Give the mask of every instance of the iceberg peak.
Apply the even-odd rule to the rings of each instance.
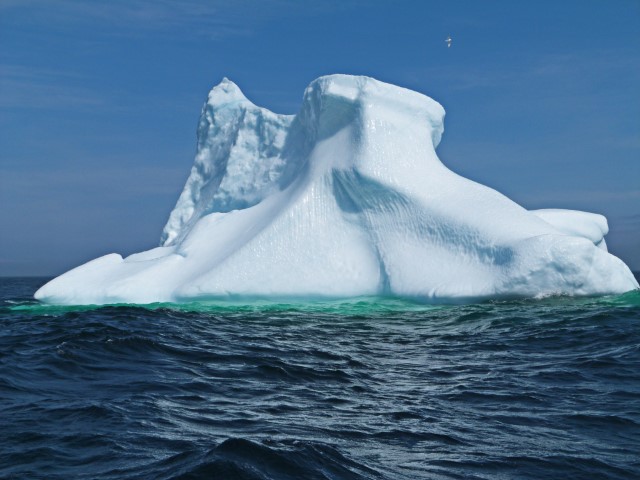
[[[239,103],[247,103],[253,105],[245,96],[239,87],[232,81],[225,77],[224,76],[220,83],[213,87],[209,93],[207,104],[213,107],[217,107],[230,104]]]
[[[255,205],[272,191],[285,166],[281,156],[286,136],[286,130],[293,117],[288,115],[279,115],[254,105],[243,94],[237,85],[225,77],[219,84],[212,88],[200,117],[197,134],[197,150],[193,168],[182,193],[163,230],[161,241],[161,246],[169,246],[180,242],[200,218],[215,212],[226,212]]]
[[[495,190],[457,175],[442,164],[435,151],[442,135],[445,112],[441,105],[425,95],[367,77],[332,75],[318,78],[306,88],[298,115],[279,115],[252,104],[234,83],[225,78],[210,91],[199,121],[197,152],[191,173],[163,231],[160,247],[124,258],[110,254],[65,273],[36,291],[35,297],[45,302],[63,304],[145,303],[235,296],[292,297],[348,297],[364,295],[393,295],[433,302],[459,302],[492,298],[537,297],[560,294],[587,295],[621,293],[639,287],[626,264],[608,252],[604,238],[608,229],[604,216],[567,210],[528,211]]]

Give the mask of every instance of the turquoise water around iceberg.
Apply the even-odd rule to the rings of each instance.
[[[445,478],[634,478],[640,474],[640,292],[601,298],[565,298],[452,306],[432,306],[390,298],[358,298],[347,301],[271,302],[263,300],[214,301],[177,305],[61,307],[43,306],[30,298],[45,279],[0,279],[0,478],[221,478],[230,479]]]

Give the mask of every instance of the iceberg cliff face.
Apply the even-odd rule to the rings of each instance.
[[[197,152],[193,168],[175,208],[172,212],[162,234],[161,244],[165,246],[178,244],[201,217],[212,212],[225,212],[249,207],[258,203],[266,196],[274,192],[273,188],[283,169],[282,151],[287,131],[294,116],[278,115],[250,103],[234,83],[225,78],[222,82],[211,91],[202,112],[198,128]]]
[[[111,254],[87,263],[55,279],[36,292],[36,298],[46,302],[68,304],[145,303],[243,295],[277,297],[345,297],[361,295],[392,295],[442,302],[512,297],[537,297],[556,294],[581,295],[620,293],[639,287],[626,265],[605,250],[606,219],[600,215],[564,210],[527,211],[498,192],[450,172],[434,153],[443,132],[444,109],[435,101],[418,93],[364,77],[333,75],[316,79],[306,90],[300,112],[295,116],[278,115],[249,103],[236,85],[226,79],[211,91],[199,123],[197,156],[187,183],[163,231],[161,247],[127,257]]]

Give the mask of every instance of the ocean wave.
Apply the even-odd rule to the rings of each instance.
[[[313,305],[275,303],[131,306],[125,305],[95,308],[43,307],[25,299],[29,281],[21,282],[0,309],[0,478],[84,479],[207,478],[447,479],[462,478],[632,478],[640,474],[637,458],[640,391],[640,306],[635,293],[614,298],[586,299],[553,298],[537,301],[497,302],[449,307],[429,307],[382,298]]]

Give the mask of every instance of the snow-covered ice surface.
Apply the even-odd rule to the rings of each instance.
[[[79,304],[178,302],[200,299],[234,297],[306,298],[381,295],[406,297],[431,302],[461,302],[497,298],[614,294],[639,288],[627,265],[606,250],[607,221],[602,215],[568,210],[527,210],[496,191],[455,174],[442,164],[435,151],[443,132],[444,108],[422,94],[365,77],[333,75],[316,79],[305,91],[301,110],[296,116],[278,115],[250,103],[234,83],[225,79],[210,92],[199,122],[197,155],[191,173],[163,232],[160,247],[126,257],[110,253],[53,279],[35,293],[36,298],[52,304]]]

